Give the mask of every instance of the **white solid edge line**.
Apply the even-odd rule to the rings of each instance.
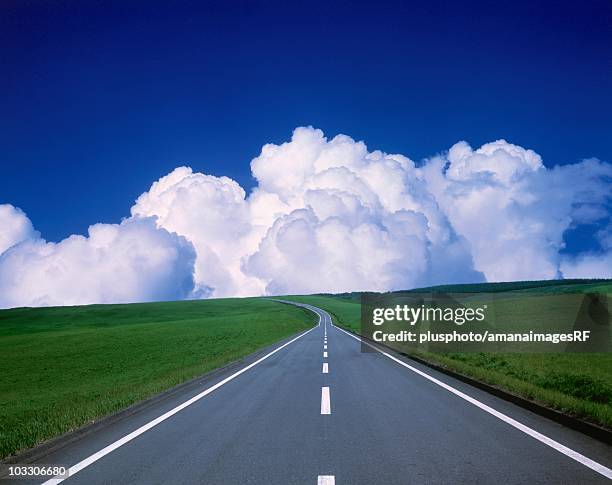
[[[323,357],[326,358],[328,357],[328,352],[323,352]]]
[[[418,369],[406,363],[384,351],[337,326],[333,326],[349,336],[374,349],[390,359],[405,367],[430,381],[490,414],[537,440],[604,476],[612,480],[612,470],[601,464],[573,450],[500,412],[441,381]]]
[[[318,475],[317,485],[335,485],[335,476],[331,475],[326,475],[324,476]]]
[[[196,402],[255,366],[310,332],[317,327],[313,327],[279,347],[247,366],[181,404],[116,441],[81,461],[69,468],[67,477],[71,477],[88,466],[152,428],[171,417],[192,404]],[[44,482],[42,485],[51,485],[61,483],[65,479],[54,477]]]
[[[324,415],[331,415],[330,394],[329,387],[322,387],[321,392],[321,414]]]
[[[322,373],[327,374],[329,371],[328,363],[323,363],[322,369]]]

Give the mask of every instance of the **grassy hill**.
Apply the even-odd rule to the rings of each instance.
[[[544,280],[486,283],[454,284],[415,288],[408,290],[398,290],[390,293],[397,294],[427,292],[454,293],[479,293],[518,292],[520,291],[544,293],[586,293],[591,292],[612,293],[612,279],[567,279],[563,280]],[[323,293],[310,296],[330,296],[346,300],[359,300],[362,292],[352,292],[348,293],[330,294]]]
[[[312,313],[303,309],[261,299],[252,298],[117,305],[100,305],[46,308],[20,308],[0,311],[0,458],[4,457],[156,394],[184,381],[226,364],[315,324],[317,320]]]
[[[430,291],[454,293],[472,293],[483,292],[490,293],[494,292],[525,291],[531,291],[551,293],[569,293],[604,292],[612,290],[612,280],[608,279],[568,279],[564,280],[544,280],[488,283],[441,285],[410,290],[410,292],[426,292]]]

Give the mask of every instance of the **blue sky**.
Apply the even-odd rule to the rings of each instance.
[[[228,175],[249,189],[254,183],[248,165],[264,143],[285,141],[296,126],[314,125],[332,136],[341,132],[366,141],[369,148],[401,153],[417,160],[449,148],[455,141],[466,140],[474,146],[500,138],[538,151],[547,165],[571,163],[590,156],[612,161],[612,58],[609,54],[612,41],[612,6],[611,2],[468,2],[277,2],[179,2],[9,1],[0,6],[0,54],[4,67],[0,82],[2,100],[0,200],[21,207],[47,240],[58,240],[72,233],[84,233],[92,222],[118,222],[150,183],[182,163],[209,174]],[[572,236],[579,247],[588,247],[591,237],[586,232]]]

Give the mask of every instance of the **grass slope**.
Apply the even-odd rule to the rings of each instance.
[[[77,307],[25,308],[0,311],[0,457],[4,457],[125,407],[239,358],[313,325],[316,319],[312,313],[303,309],[261,299],[224,299],[217,300],[118,305],[97,305]]]
[[[532,353],[528,354],[506,353],[436,353],[414,352],[416,356],[532,400],[612,429],[612,353]],[[514,291],[518,293],[529,291],[549,293],[566,293],[599,291],[612,293],[612,286],[609,280],[578,282],[524,282],[486,285],[481,283],[477,289],[470,285],[435,287],[443,292],[488,291]],[[315,305],[329,312],[337,325],[360,333],[360,308],[359,293],[336,295],[293,296],[288,299]]]
[[[413,292],[424,292],[431,291],[460,293],[493,292],[522,291],[530,292],[535,291],[539,293],[572,293],[579,292],[583,293],[590,292],[609,292],[612,288],[612,280],[606,279],[567,279],[565,280],[517,281],[513,282],[485,283],[444,285],[409,290]]]

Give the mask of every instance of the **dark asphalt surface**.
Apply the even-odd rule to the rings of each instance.
[[[332,326],[328,315],[319,310],[322,324],[218,389],[78,472],[63,484],[316,484],[318,475],[334,475],[336,484],[540,484],[575,484],[610,483],[610,480],[380,354],[362,353],[359,341]],[[612,447],[604,444],[412,361],[411,365],[574,450],[612,469]],[[43,458],[40,463],[64,463],[72,466],[237,371],[234,367],[206,382],[203,387],[172,396],[147,409],[82,438]],[[330,387],[331,415],[321,415],[321,387]],[[322,358],[325,327],[328,335],[328,358]],[[329,362],[329,373],[322,374],[322,362]]]

